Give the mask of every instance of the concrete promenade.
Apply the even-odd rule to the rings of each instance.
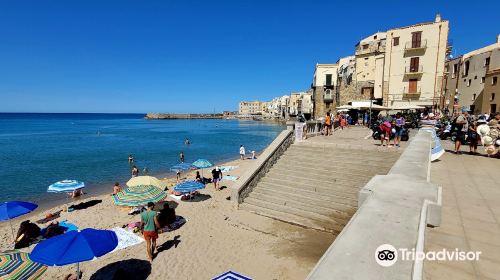
[[[458,155],[447,152],[439,160],[431,164],[431,182],[441,186],[443,191],[442,222],[440,227],[426,229],[426,250],[438,251],[444,248],[449,250],[482,251],[478,262],[469,261],[428,261],[424,263],[424,277],[429,280],[440,279],[500,279],[500,160],[488,158],[484,156],[470,155],[466,154]],[[448,150],[452,150],[454,145],[449,141],[443,141],[443,146]],[[462,147],[462,151],[468,151],[468,147]],[[479,146],[478,151],[483,149]]]

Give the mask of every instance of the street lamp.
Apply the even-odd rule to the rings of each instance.
[[[370,93],[370,101],[369,114],[369,118],[368,127],[369,129],[371,124],[372,110],[372,103],[373,103],[372,99],[373,93]],[[374,85],[375,83],[371,81],[368,81],[369,84]]]

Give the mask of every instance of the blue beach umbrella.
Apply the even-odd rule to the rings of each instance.
[[[193,191],[198,190],[205,188],[205,185],[199,182],[195,181],[186,181],[181,183],[180,183],[175,186],[174,187],[174,191],[182,193],[189,193]]]
[[[37,244],[30,255],[32,261],[49,266],[60,266],[77,263],[77,277],[79,277],[79,263],[100,257],[110,252],[116,248],[118,244],[118,239],[115,232],[108,230],[99,230],[89,228],[79,231],[71,231],[64,234],[53,237],[43,241]]]
[[[2,221],[9,220],[10,225],[13,238],[15,238],[13,229],[10,220],[17,217],[31,212],[39,206],[33,203],[20,201],[10,201],[8,202],[4,202],[0,204],[0,220]]]
[[[171,171],[175,171],[188,170],[194,168],[194,166],[190,163],[180,163],[175,165],[170,168]]]
[[[76,190],[84,188],[85,186],[84,182],[79,181],[75,180],[64,180],[55,183],[49,186],[47,191],[50,192],[54,192],[58,193],[63,192],[72,192]]]
[[[201,168],[202,170],[202,177],[203,175],[203,168],[207,168],[213,166],[213,164],[207,160],[205,159],[199,159],[194,162],[193,163],[192,165],[198,168]]]

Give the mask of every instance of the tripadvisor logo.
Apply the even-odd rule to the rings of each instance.
[[[389,244],[382,244],[375,251],[375,259],[378,264],[385,267],[389,267],[395,264],[399,259],[403,261],[421,261],[425,260],[430,261],[478,261],[481,253],[481,251],[462,251],[458,249],[452,250],[443,249],[438,251],[418,252],[414,249],[401,248],[397,249],[393,246]]]

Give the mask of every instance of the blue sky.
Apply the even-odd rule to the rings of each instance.
[[[267,100],[273,97],[309,88],[315,63],[334,63],[340,57],[353,54],[356,42],[374,32],[420,22],[433,21],[437,12],[450,22],[450,38],[455,46],[454,54],[459,54],[493,43],[500,32],[500,1],[289,1],[190,1],[114,1],[72,0],[50,1],[46,0],[18,1],[0,0],[0,112],[208,112],[237,109],[239,100]]]

